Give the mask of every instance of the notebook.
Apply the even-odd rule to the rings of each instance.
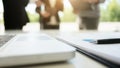
[[[56,40],[56,39],[45,34],[39,33],[35,34],[37,33],[30,33],[28,34],[9,35],[0,35],[0,67],[16,66],[25,65],[33,64],[46,63],[57,62],[66,61],[72,59],[75,55],[75,48],[72,47],[60,41]]]
[[[61,34],[57,36],[57,40],[58,39],[66,43],[70,44],[70,45],[75,47],[79,50],[83,50],[85,52],[89,53],[89,55],[93,55],[99,57],[98,60],[101,58],[101,59],[108,61],[104,63],[106,63],[112,67],[114,65],[118,67],[120,66],[120,43],[105,44],[101,44],[91,43],[90,41],[86,41],[86,39],[109,39],[116,38],[120,38],[120,33],[98,33],[100,32],[96,33],[92,33],[93,32],[89,33],[77,33],[65,34]]]

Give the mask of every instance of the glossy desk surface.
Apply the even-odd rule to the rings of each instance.
[[[72,59],[65,62],[52,63],[46,64],[36,64],[24,66],[21,67],[24,68],[105,68],[107,67],[102,64],[84,55],[76,51],[76,55],[75,58]],[[45,33],[53,37],[55,37],[60,34],[72,33],[76,33],[76,34],[81,32],[82,31],[73,32],[75,31],[69,32],[65,32],[67,31],[63,32],[58,30],[43,30],[36,32],[31,32],[23,31],[15,30],[12,30],[8,31],[0,32],[0,34],[13,34],[28,33]]]

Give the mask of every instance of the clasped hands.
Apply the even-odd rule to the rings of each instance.
[[[39,13],[41,14],[41,15],[46,18],[50,16],[50,13],[46,11],[43,11]]]
[[[50,13],[46,11],[42,11],[38,13],[41,14],[44,18],[45,16],[45,18],[50,16]],[[40,0],[38,0],[35,2],[37,7],[39,7],[44,3]]]
[[[43,4],[42,3],[41,0],[36,0],[38,1],[35,1],[36,6],[39,7]]]

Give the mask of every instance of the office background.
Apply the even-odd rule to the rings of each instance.
[[[120,17],[119,19],[120,15],[120,7],[119,9],[120,4],[119,6],[120,1],[118,0],[106,0],[106,2],[100,5],[101,9],[101,18],[99,28],[98,30],[102,31],[106,30],[107,31],[120,31],[119,24],[120,26]],[[65,24],[62,26],[66,26],[65,25],[70,23],[71,26],[76,27],[73,29],[77,29],[77,27],[73,25],[77,25],[73,22],[76,22],[77,17],[76,16],[76,15],[72,13],[72,8],[69,2],[67,1],[69,0],[64,0],[65,6],[66,9],[67,7],[67,11],[65,8],[64,13],[60,12],[61,21],[62,21],[61,23]],[[35,8],[36,6],[34,2],[36,0],[30,0],[30,2],[28,6],[26,8],[28,14],[30,19],[30,22],[35,24],[36,26],[38,23],[39,15],[35,12]],[[3,10],[4,12],[3,8],[2,1],[0,1],[0,24],[3,24]],[[104,30],[101,28],[105,28]],[[108,26],[107,27],[107,28],[104,27]],[[68,11],[69,9],[69,13]],[[2,28],[1,26],[0,28]]]

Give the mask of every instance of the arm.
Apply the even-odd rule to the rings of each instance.
[[[58,3],[57,7],[60,9],[57,11],[63,11],[64,8],[63,4],[63,0],[58,0],[57,5]]]
[[[41,7],[40,7],[42,3],[40,0],[39,0],[35,2],[36,4],[36,12],[39,13],[40,13]]]
[[[39,13],[40,13],[40,7],[36,7],[36,12]]]
[[[80,0],[69,0],[70,3],[73,9],[73,13],[78,14],[79,12],[79,7],[78,9],[79,3],[78,1]]]
[[[36,1],[36,12],[41,16],[45,17],[49,17],[50,15],[47,11],[43,10],[45,11],[42,11],[41,7],[43,3],[41,0],[37,0],[39,1]]]
[[[76,10],[78,9],[79,4],[78,4],[79,2],[77,0],[69,0],[70,4],[72,5],[74,12],[76,12]],[[78,3],[77,3],[78,2]]]
[[[29,0],[24,0],[25,5],[26,7],[29,2]]]
[[[85,2],[91,3],[95,4],[104,3],[105,0],[82,0]]]

